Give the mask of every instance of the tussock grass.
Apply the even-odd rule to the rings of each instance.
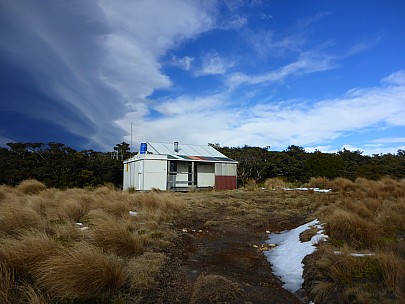
[[[309,182],[308,185],[308,187],[314,188],[327,189],[331,188],[332,183],[328,178],[322,177],[312,177]]]
[[[357,214],[352,212],[340,209],[335,209],[333,213],[326,218],[328,235],[333,239],[348,243],[357,248],[362,248],[373,245],[377,241],[379,234],[379,227],[374,223],[361,217]]]
[[[339,177],[340,178],[336,178],[330,182],[330,188],[335,191],[340,192],[346,193],[351,191],[355,191],[356,189],[354,182],[348,179],[343,178]]]
[[[243,186],[243,189],[247,191],[257,191],[259,188],[257,184],[256,180],[249,178],[245,183]]]
[[[94,246],[86,244],[81,245],[71,249],[63,251],[56,255],[50,257],[46,260],[42,262],[36,270],[35,276],[40,287],[56,297],[78,298],[81,297],[101,297],[113,294],[117,291],[125,284],[127,277],[124,268],[122,259],[114,255],[108,255],[98,248]]]
[[[130,193],[116,190],[108,186],[92,189],[69,189],[65,190],[47,189],[39,182],[30,180],[23,182],[17,187],[0,186],[0,303],[46,303],[53,302],[69,303],[74,299],[80,302],[89,299],[109,298],[124,294],[124,298],[153,288],[161,278],[161,268],[165,261],[165,254],[156,252],[152,253],[147,250],[163,250],[170,244],[169,239],[176,236],[168,222],[183,212],[187,204],[177,196],[170,193]],[[137,216],[130,215],[128,211],[137,211]]]
[[[42,261],[55,254],[58,252],[59,247],[55,240],[50,237],[45,233],[36,231],[27,231],[16,238],[6,239],[2,240],[2,244],[0,246],[0,260],[11,269],[16,270],[21,278],[25,278],[29,277]]]
[[[19,303],[40,304],[48,304],[49,302],[46,295],[45,295],[37,288],[27,284],[22,286],[19,289]]]
[[[0,303],[12,303],[11,301],[14,285],[15,287],[15,277],[14,270],[4,263],[0,261]]]
[[[400,297],[405,295],[405,263],[399,256],[392,252],[388,252],[380,251],[377,255],[377,259],[378,263],[382,269],[383,273],[384,283],[387,287],[399,297]]]
[[[228,303],[238,297],[240,286],[236,283],[222,276],[218,275],[200,275],[197,279],[194,286],[192,295],[190,303],[193,304],[216,303]]]
[[[144,253],[144,248],[147,244],[148,240],[145,234],[141,234],[132,230],[130,225],[125,222],[117,221],[114,217],[103,211],[95,211],[88,214],[88,222],[91,228],[90,230],[91,236],[91,242],[97,246],[120,255],[127,256],[138,255]]]
[[[285,182],[282,178],[269,178],[265,180],[264,185],[266,189],[271,190],[276,189],[287,188],[289,187],[289,183]]]
[[[141,293],[156,287],[157,283],[157,278],[161,273],[165,260],[165,255],[162,253],[147,252],[142,255],[133,258],[128,262],[127,271],[129,278],[131,289],[139,293]]]
[[[340,187],[332,186],[339,193],[334,203],[323,209],[320,215],[321,219],[326,222],[325,229],[330,238],[330,243],[323,246],[307,260],[307,266],[305,270],[310,292],[316,303],[404,303],[405,269],[405,244],[404,240],[405,224],[405,184],[401,181],[386,177],[378,181],[371,181],[359,177],[353,184],[339,181]],[[376,253],[375,255],[358,257],[350,255],[357,250]],[[333,250],[338,250],[342,254],[335,254]]]
[[[40,182],[36,180],[32,179],[30,180],[25,180],[20,183],[16,188],[16,189],[24,194],[38,194],[38,193],[47,189],[46,185],[41,182]]]
[[[32,209],[28,206],[24,200],[18,197],[9,197],[7,204],[0,204],[0,236],[15,235],[25,229],[36,229],[40,230],[45,229],[46,223],[42,217]]]

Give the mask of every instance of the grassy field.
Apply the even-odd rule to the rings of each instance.
[[[171,193],[155,191],[147,193],[130,193],[107,186],[89,190],[81,189],[58,190],[46,188],[42,183],[33,180],[25,181],[16,187],[0,186],[0,303],[250,303],[300,303],[297,298],[280,288],[280,280],[271,276],[271,269],[262,253],[257,247],[266,240],[268,232],[276,232],[295,227],[318,217],[324,225],[329,238],[315,253],[305,259],[305,295],[317,303],[403,303],[405,290],[405,182],[386,178],[379,181],[337,179],[332,181],[319,178],[311,180],[308,186],[334,189],[329,193],[317,193],[313,191],[284,191],[285,183],[274,178],[259,187],[253,180],[243,189],[232,191],[205,191],[189,193]],[[353,253],[368,253],[360,257]]]

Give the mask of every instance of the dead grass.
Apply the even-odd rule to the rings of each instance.
[[[308,185],[308,187],[315,188],[326,189],[330,189],[332,184],[330,180],[328,178],[322,177],[312,177],[309,182]]]
[[[390,290],[396,294],[396,296],[400,297],[405,295],[405,264],[403,260],[397,255],[392,252],[388,252],[380,251],[377,255],[377,260],[383,272],[384,283]]]
[[[264,185],[266,189],[270,190],[277,189],[287,188],[289,187],[289,183],[285,182],[282,178],[269,178],[265,180]]]
[[[345,193],[353,191],[355,191],[356,188],[354,182],[351,181],[351,180],[339,177],[340,178],[336,178],[330,182],[330,188],[334,191]]]
[[[197,280],[194,286],[192,295],[190,303],[193,304],[218,303],[228,303],[237,298],[240,292],[240,288],[238,284],[222,276],[218,275],[200,275]]]
[[[162,253],[147,252],[142,255],[137,257],[132,258],[128,263],[127,270],[129,278],[130,284],[132,290],[138,293],[142,293],[148,290],[156,287],[158,281],[157,278],[160,274],[162,270],[165,260],[165,255]]]
[[[0,291],[0,303],[42,303],[53,302],[58,298],[74,299],[97,298],[108,297],[125,292],[151,288],[157,283],[165,259],[162,253],[144,252],[150,250],[165,250],[176,234],[169,222],[182,213],[187,205],[180,197],[172,193],[131,193],[115,190],[108,186],[99,187],[93,190],[77,189],[60,190],[47,189],[40,182],[29,180],[16,187],[0,186],[0,272],[1,276]],[[84,223],[85,230],[81,230],[78,222]],[[137,212],[135,217],[128,212]]]
[[[4,263],[0,261],[0,303],[12,303],[11,301],[13,290],[15,286],[15,275],[14,270]]]
[[[108,251],[113,252],[119,255],[126,256],[138,255],[144,253],[144,248],[147,244],[148,240],[145,233],[140,233],[131,229],[131,225],[123,221],[117,221],[114,217],[103,211],[98,210],[89,213],[86,220],[87,220],[90,227],[91,241],[95,245]]]
[[[39,286],[56,297],[65,297],[73,299],[83,297],[96,297],[111,296],[116,292],[125,284],[127,277],[124,267],[123,261],[118,257],[114,255],[108,255],[98,248],[88,244],[82,244],[72,249],[62,251],[58,254],[50,257],[46,260],[42,262],[36,270],[35,276],[38,282]]]
[[[243,189],[247,191],[257,191],[259,188],[256,182],[256,180],[250,178],[250,180],[249,178],[243,186]]]
[[[16,189],[24,194],[30,194],[28,195],[34,194],[38,194],[38,193],[47,189],[46,185],[39,181],[32,179],[28,180],[25,180],[20,183],[16,188]]]
[[[37,213],[28,206],[26,206],[26,202],[22,199],[18,197],[9,197],[8,202],[0,205],[0,236],[15,235],[23,230],[28,229],[35,229],[40,230],[45,229],[46,225],[46,221]]]
[[[2,281],[0,287],[0,302],[9,303],[70,303],[74,299],[79,302],[87,299],[116,298],[127,299],[134,297],[140,301],[163,286],[169,287],[170,283],[163,284],[165,277],[162,269],[171,270],[169,260],[173,257],[164,254],[181,228],[220,231],[225,225],[263,231],[270,230],[274,232],[292,228],[318,216],[325,224],[332,243],[320,249],[312,262],[314,270],[311,294],[321,303],[377,303],[376,299],[386,303],[401,303],[403,298],[405,243],[405,182],[385,178],[379,181],[335,179],[329,182],[334,191],[330,193],[312,193],[281,190],[283,182],[277,179],[267,181],[266,187],[275,191],[216,191],[188,193],[168,193],[164,192],[136,193],[117,191],[106,186],[92,190],[78,189],[59,190],[38,188],[37,192],[29,188],[0,186],[0,256]],[[205,274],[197,278],[192,295],[192,303],[234,302],[243,287],[223,276]],[[376,256],[360,260],[350,256],[349,250],[361,250],[376,252]],[[89,229],[81,231],[76,222],[83,222]],[[343,255],[334,255],[333,250],[346,251]],[[14,285],[12,289],[8,288],[12,280]],[[129,211],[138,212],[130,216]],[[325,188],[318,183],[316,187]],[[346,244],[348,249],[340,248]],[[251,189],[259,190],[256,185]]]
[[[405,198],[403,181],[397,181],[387,177],[377,181],[371,181],[359,178],[354,182],[355,190],[350,184],[349,191],[339,191],[339,195],[334,203],[323,209],[320,215],[321,219],[326,222],[326,229],[330,239],[330,244],[322,247],[308,260],[306,280],[311,281],[309,289],[316,303],[401,303],[405,301],[404,295],[405,277],[405,244],[404,240],[405,224]],[[377,253],[371,256],[356,257],[350,254],[358,250]],[[332,250],[338,250],[343,254],[335,254]],[[346,187],[341,186],[333,189],[341,189]],[[330,250],[324,250],[327,246]]]
[[[19,279],[23,279],[31,276],[33,272],[43,260],[57,253],[59,247],[55,240],[50,237],[45,233],[36,231],[28,231],[19,235],[15,238],[7,239],[2,240],[0,248],[0,260],[8,267],[17,271],[19,275]]]

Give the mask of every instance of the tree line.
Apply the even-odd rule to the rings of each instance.
[[[303,183],[308,182],[311,177],[325,177],[331,179],[341,177],[349,179],[354,181],[356,178],[361,177],[373,180],[377,180],[384,176],[389,176],[400,179],[405,178],[405,150],[398,150],[396,154],[376,154],[371,156],[365,155],[360,150],[352,151],[344,149],[335,153],[324,153],[317,151],[310,153],[306,152],[304,148],[298,146],[292,145],[283,151],[269,151],[269,147],[264,148],[247,146],[241,147],[222,147],[218,144],[209,144],[227,156],[238,161],[238,184],[242,185],[249,179],[253,179],[259,182],[263,181],[268,178],[280,177],[290,182],[296,182]]]
[[[335,153],[324,153],[317,151],[310,153],[306,152],[304,148],[292,145],[283,151],[270,151],[268,147],[253,147],[249,146],[237,147],[223,147],[218,144],[209,144],[228,157],[238,161],[238,184],[242,185],[249,179],[253,179],[260,183],[268,178],[279,177],[291,182],[305,183],[312,177],[326,177],[332,179],[338,177],[343,177],[353,180],[359,177],[376,180],[384,176],[389,176],[400,179],[405,177],[405,150],[400,150],[395,154],[363,155],[361,151],[351,151],[344,149]],[[51,142],[46,144],[42,143],[8,143],[6,147],[0,148],[0,184],[15,185],[26,179],[36,179],[44,183],[49,187],[61,188],[86,187],[93,187],[109,183],[119,188],[122,186],[123,174],[122,160],[129,158],[134,154],[130,152],[129,144],[123,142],[114,146],[111,152],[99,152],[92,150],[86,150],[78,151],[61,143]]]
[[[6,148],[0,148],[0,184],[15,185],[26,179],[36,179],[44,183],[49,187],[59,188],[63,189],[77,187],[93,187],[104,184],[110,183],[118,187],[122,186],[123,174],[123,169],[122,160],[130,157],[130,151],[129,144],[124,142],[115,146],[111,152],[99,152],[92,150],[88,150],[78,151],[62,143],[50,142],[46,144],[42,143],[8,143]]]

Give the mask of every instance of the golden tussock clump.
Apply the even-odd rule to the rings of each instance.
[[[0,205],[0,236],[13,235],[17,234],[25,229],[36,229],[41,230],[46,227],[46,221],[37,213],[33,209],[26,205],[25,201],[19,197],[10,197],[7,202]]]
[[[275,189],[288,188],[289,186],[290,185],[281,178],[269,178],[265,180],[264,185],[266,189],[271,190]]]
[[[353,181],[350,180],[345,178],[339,177],[334,179],[333,179],[330,184],[330,187],[333,191],[346,193],[348,192],[355,191],[356,187]]]
[[[53,256],[42,262],[36,270],[35,277],[39,286],[54,296],[59,297],[65,297],[73,299],[81,297],[101,297],[110,295],[119,290],[125,284],[127,277],[122,259],[114,255],[105,254],[102,250],[92,245],[83,243],[73,248],[67,249]]]
[[[29,180],[25,180],[20,183],[16,188],[16,189],[24,194],[38,194],[38,193],[47,189],[46,185],[39,181],[32,179]]]
[[[308,182],[308,187],[315,188],[326,189],[330,189],[332,184],[332,183],[328,178],[322,177],[311,177],[309,183]]]
[[[18,271],[20,276],[30,276],[42,261],[57,253],[60,247],[56,241],[43,232],[35,231],[28,231],[17,236],[17,238],[7,239],[3,240],[0,249],[0,260],[9,267]]]
[[[123,221],[117,221],[114,217],[103,211],[99,210],[94,210],[88,214],[86,219],[90,227],[91,242],[97,246],[111,252],[124,256],[138,255],[144,253],[144,248],[148,241],[146,236],[135,231],[131,227],[130,223]]]

